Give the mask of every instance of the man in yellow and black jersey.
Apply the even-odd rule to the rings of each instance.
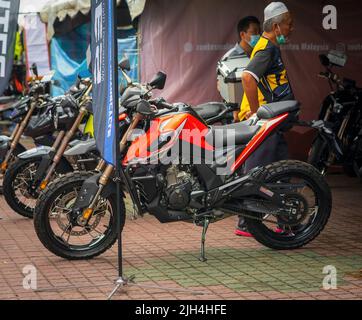
[[[289,35],[293,29],[293,20],[291,15],[285,5],[280,2],[272,2],[265,10],[264,33],[255,46],[250,57],[250,62],[243,74],[243,85],[245,93],[241,106],[239,117],[241,121],[249,118],[252,114],[256,113],[259,108],[262,104],[294,99],[293,93],[288,79],[286,69],[281,56],[280,45],[285,44]]]
[[[294,96],[288,78],[285,66],[282,59],[280,45],[285,44],[293,29],[293,20],[292,16],[283,2],[272,2],[265,8],[264,33],[255,46],[250,58],[250,62],[244,71],[242,76],[242,80],[244,91],[244,96],[241,105],[239,116],[240,121],[246,120],[256,113],[259,107],[267,103],[277,102],[287,100],[294,100]],[[267,139],[247,161],[244,169],[246,172],[257,166],[264,166],[280,160],[288,159],[288,148],[282,133],[276,133]],[[251,236],[248,232],[243,218],[240,218],[238,226],[235,233],[240,236]]]

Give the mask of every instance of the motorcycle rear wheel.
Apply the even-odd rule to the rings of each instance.
[[[306,186],[297,191],[293,191],[288,198],[294,197],[293,201],[300,201],[300,206],[303,210],[303,217],[307,219],[288,226],[288,223],[284,223],[281,227],[281,220],[280,216],[276,216],[277,218],[274,225],[270,226],[264,221],[267,217],[262,214],[257,215],[259,219],[245,218],[246,223],[249,231],[259,243],[270,248],[278,250],[284,250],[297,249],[306,245],[316,238],[322,231],[326,225],[330,216],[332,205],[332,197],[330,189],[323,176],[312,166],[299,161],[282,161],[270,165],[260,170],[256,177],[265,183],[276,183],[290,181],[295,178],[302,179],[306,182]]]

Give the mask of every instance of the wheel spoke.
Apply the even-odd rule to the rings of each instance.
[[[103,230],[96,227],[104,225],[105,230],[108,230],[110,226],[101,222],[107,214],[111,214],[112,210],[108,209],[109,203],[107,200],[101,199],[95,207],[95,212],[92,219],[90,221],[87,226],[83,227],[79,226],[74,227],[69,218],[73,207],[79,193],[80,188],[72,188],[68,191],[64,191],[55,199],[49,212],[49,217],[54,217],[54,223],[51,227],[56,239],[65,243],[69,248],[73,248],[77,250],[86,250],[90,245],[94,245],[105,237],[107,231],[100,231]],[[109,219],[110,224],[113,219]]]
[[[71,226],[71,223],[68,224],[68,225],[64,230],[60,237],[61,238],[65,241],[63,238],[64,235],[68,230]]]

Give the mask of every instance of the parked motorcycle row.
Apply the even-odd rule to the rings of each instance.
[[[330,166],[336,164],[342,165],[345,173],[350,176],[358,176],[362,182],[362,89],[357,87],[355,81],[347,78],[342,79],[333,71],[333,67],[342,67],[345,61],[335,61],[331,62],[327,55],[320,55],[321,64],[327,69],[319,74],[319,76],[328,80],[331,89],[330,93],[323,102],[319,117],[324,123],[326,128],[334,138],[332,142],[322,136],[317,136],[311,148],[308,161],[324,174]]]
[[[243,123],[232,123],[235,107],[226,103],[210,103],[194,107],[183,103],[171,104],[160,98],[152,98],[152,90],[165,88],[166,75],[160,72],[147,84],[135,83],[126,75],[130,68],[128,59],[121,60],[119,67],[128,85],[121,89],[119,126],[122,171],[120,178],[116,175],[115,168],[100,157],[93,134],[91,99],[92,80],[80,79],[64,96],[53,98],[44,93],[45,82],[33,81],[28,96],[15,104],[12,120],[17,123],[11,137],[0,136],[0,157],[4,196],[10,207],[23,217],[34,218],[34,226],[39,239],[49,251],[65,259],[90,259],[108,250],[117,240],[117,225],[125,226],[125,193],[129,194],[138,215],[151,214],[162,223],[185,221],[203,227],[200,260],[205,261],[205,236],[210,224],[231,216],[244,216],[250,232],[262,245],[279,250],[300,248],[318,236],[327,223],[331,210],[331,193],[323,174],[334,161],[343,161],[345,167],[361,175],[362,149],[360,119],[357,96],[362,92],[351,82],[340,82],[331,71],[331,62],[325,55],[322,61],[329,73],[324,75],[339,87],[325,101],[320,120],[306,123],[299,120],[300,107],[297,101],[274,103],[260,108],[256,116]],[[300,161],[283,161],[245,173],[243,169],[245,162],[266,139],[277,131],[285,132],[298,125],[308,125],[319,131],[310,153],[311,165]],[[154,158],[161,158],[181,142],[200,149],[200,159],[181,150],[172,163],[152,162]],[[37,147],[28,151],[19,143],[22,135],[32,138]],[[199,130],[202,142],[192,141],[184,130]],[[235,159],[232,163],[216,161],[212,164],[205,163],[205,157]],[[121,197],[121,217],[116,212],[116,197]],[[121,178],[123,190],[117,195],[116,180]],[[214,142],[221,131],[222,147]],[[145,134],[133,136],[134,129],[142,129]],[[236,141],[233,147],[227,146],[230,136]],[[224,175],[216,174],[220,167],[227,171]],[[184,161],[186,156],[191,156],[191,164]]]

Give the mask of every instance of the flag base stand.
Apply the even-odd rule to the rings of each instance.
[[[138,284],[135,281],[135,277],[134,275],[128,278],[124,277],[122,277],[118,278],[115,283],[115,287],[114,288],[108,297],[107,300],[111,300],[118,291],[124,289],[128,287],[136,287],[146,289],[156,289],[161,290],[167,292],[175,292],[186,293],[194,295],[202,295],[206,294],[206,292],[190,290],[186,289],[178,288],[166,287],[154,285]]]
[[[128,286],[132,286],[134,283],[135,276],[131,276],[130,278],[121,277],[116,280],[115,285],[116,285],[108,297],[107,300],[111,300],[116,293],[123,288]]]
[[[116,293],[121,290],[130,287],[136,287],[145,289],[156,290],[161,290],[167,292],[176,292],[185,293],[193,295],[204,295],[208,293],[206,292],[185,289],[183,288],[165,287],[154,285],[139,284],[135,282],[135,276],[132,276],[128,278],[122,277],[118,278],[115,283],[115,286],[111,293],[108,295],[107,300],[112,300]],[[98,285],[92,284],[87,285],[77,286],[52,287],[39,289],[35,289],[34,292],[40,293],[49,292],[57,292],[73,290],[85,289],[98,287],[102,287],[109,286],[106,284]]]

